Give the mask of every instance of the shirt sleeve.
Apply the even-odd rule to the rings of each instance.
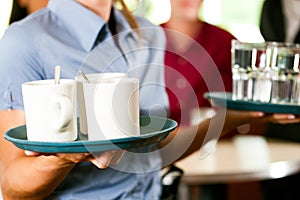
[[[41,77],[38,66],[38,54],[35,50],[34,44],[31,38],[23,32],[22,27],[14,26],[13,25],[8,28],[3,36],[0,41],[0,88],[0,110],[15,109],[19,109],[23,110],[23,105],[21,85],[25,82],[38,79],[41,79]]]

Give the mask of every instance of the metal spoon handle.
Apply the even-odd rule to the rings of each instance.
[[[60,84],[60,66],[55,66],[55,70],[54,74],[55,84]]]
[[[90,83],[90,81],[82,70],[79,70],[80,75],[86,80],[86,82]]]

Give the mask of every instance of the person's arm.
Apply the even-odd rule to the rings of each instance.
[[[59,185],[75,164],[76,163],[66,159],[62,159],[55,156],[43,156],[29,157],[25,155],[24,151],[17,148],[11,143],[5,140],[3,136],[4,132],[11,128],[25,124],[24,111],[12,110],[10,111],[0,111],[0,129],[1,133],[0,142],[0,175],[2,194],[5,199],[32,199],[30,200],[38,199],[42,199],[47,196]],[[78,162],[85,157],[82,154],[82,158],[78,158]]]
[[[219,139],[223,135],[232,130],[238,126],[248,122],[253,118],[257,118],[263,116],[263,113],[259,112],[249,112],[227,111],[224,109],[220,109],[214,117],[207,119],[199,124],[194,126],[184,127],[178,127],[177,130],[170,134],[168,138],[164,140],[161,146],[161,152],[165,166],[180,159],[182,159],[189,155],[195,151],[200,149],[204,142],[206,142],[212,139]]]
[[[125,151],[110,151],[102,153],[96,157],[89,153],[80,153],[68,154],[64,153],[50,154],[45,154],[34,152],[25,151],[17,148],[11,143],[5,140],[3,136],[4,132],[11,128],[25,124],[24,111],[12,110],[10,111],[0,111],[0,130],[1,134],[0,141],[0,177],[2,194],[5,200],[16,200],[20,199],[24,200],[28,199],[32,200],[39,199],[43,199],[51,194],[75,165],[77,163],[85,161],[91,162],[98,167],[103,169],[108,167],[109,164],[117,164]]]
[[[261,124],[269,122],[274,121],[281,123],[295,123],[300,121],[300,118],[295,118],[295,116],[290,114],[280,114],[266,115],[265,113],[252,111],[244,111],[230,110],[220,109],[215,116],[202,122],[198,126],[184,127],[180,127],[170,135],[167,139],[162,142],[161,152],[165,166],[176,161],[182,159],[203,147],[203,144],[213,139],[217,140],[222,136],[239,126],[249,123],[253,126],[258,123]]]

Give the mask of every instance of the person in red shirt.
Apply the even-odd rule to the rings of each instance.
[[[190,125],[191,118],[191,113],[194,108],[203,107],[210,107],[209,101],[203,97],[204,93],[215,91],[231,91],[232,87],[231,60],[231,40],[236,38],[227,31],[214,25],[208,23],[199,19],[199,10],[204,0],[170,0],[171,6],[171,15],[169,20],[165,23],[160,25],[165,29],[167,37],[167,49],[165,57],[165,77],[170,106],[169,116],[182,125]]]
[[[165,55],[165,82],[169,100],[169,117],[177,121],[180,126],[189,126],[193,124],[192,113],[194,109],[206,107],[211,107],[210,102],[203,96],[206,92],[221,91],[226,91],[230,92],[232,88],[231,57],[231,40],[236,39],[233,35],[224,29],[208,23],[199,18],[199,10],[202,6],[203,0],[170,0],[171,8],[171,15],[169,19],[166,23],[161,24],[165,31],[167,38],[167,49]],[[220,196],[225,195],[227,186],[223,185],[219,187]],[[237,134],[237,130],[234,130],[222,137],[224,138]],[[202,188],[202,193],[212,198],[215,196],[207,194],[205,188]]]

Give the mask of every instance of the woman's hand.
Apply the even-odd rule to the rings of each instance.
[[[300,117],[299,115],[287,114],[273,114],[269,116],[269,122],[283,124],[288,124],[299,123],[300,121]]]
[[[232,110],[229,109],[226,111],[225,130],[229,130],[233,128],[237,128],[241,133],[246,133],[263,134],[266,128],[268,123],[272,123],[289,124],[296,123],[300,122],[300,117],[293,114],[281,114],[277,113],[275,114],[259,112],[260,111],[252,111]]]
[[[99,168],[101,169],[105,169],[106,168],[110,165],[115,165],[119,164],[119,163],[125,152],[125,150],[113,150],[115,151],[110,151],[102,152],[97,154],[93,153],[93,154],[89,159],[90,163],[91,162]]]
[[[106,168],[110,165],[114,165],[118,164],[125,152],[125,150],[120,150],[108,151],[96,153],[57,153],[53,154],[49,153],[42,153],[30,151],[25,150],[25,154],[28,156],[38,156],[42,155],[47,156],[55,156],[69,163],[74,163],[74,164],[82,162],[91,162],[96,166],[101,169],[105,169]]]

